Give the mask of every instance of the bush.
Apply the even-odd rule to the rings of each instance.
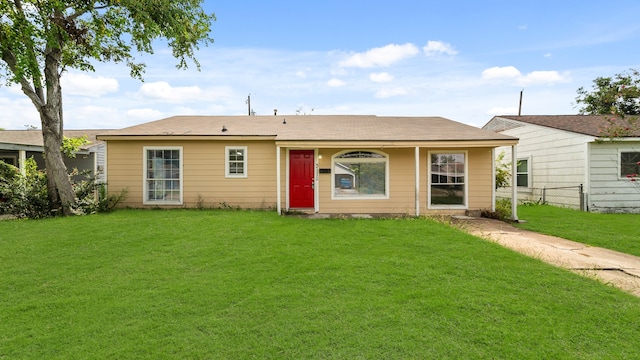
[[[126,196],[126,190],[122,190],[119,194],[112,195],[108,195],[106,185],[105,183],[98,183],[95,177],[88,176],[85,172],[86,179],[72,184],[77,198],[76,204],[72,207],[77,214],[91,214],[110,211]],[[78,173],[77,169],[74,170],[70,176],[83,175]]]
[[[47,193],[47,182],[45,174],[41,171],[37,169],[37,165],[34,158],[26,159],[25,166],[25,174],[23,175],[14,167],[15,171],[12,176],[0,179],[0,192],[4,201],[0,202],[0,212],[13,215],[20,218],[43,218],[51,216],[51,208]]]
[[[5,202],[8,198],[8,194],[3,193],[2,189],[4,184],[10,183],[10,182],[14,181],[15,177],[19,175],[19,169],[12,165],[6,163],[0,160],[0,202]]]
[[[482,217],[490,218],[494,219],[503,220],[503,221],[511,219],[511,203],[510,199],[496,199],[496,211],[483,210],[481,214]]]
[[[56,214],[48,198],[46,173],[37,169],[35,159],[31,158],[25,161],[25,175],[20,174],[16,167],[0,162],[0,197],[0,213],[10,214],[20,218],[29,218],[34,219],[50,217]],[[90,214],[108,211],[115,207],[117,203],[123,199],[126,194],[125,190],[115,195],[108,195],[106,191],[106,184],[97,183],[95,178],[87,175],[85,180],[72,182],[77,200],[73,207],[75,213],[79,215],[84,214]],[[69,176],[78,176],[77,168]]]

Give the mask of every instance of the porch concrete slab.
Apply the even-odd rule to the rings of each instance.
[[[462,219],[457,218],[452,221],[454,225],[469,233],[484,238],[521,253],[572,271],[582,275],[594,278],[640,297],[640,257],[598,247],[594,247],[564,239],[517,228],[508,223],[497,220],[484,218]]]

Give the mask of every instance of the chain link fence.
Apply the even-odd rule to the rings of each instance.
[[[566,207],[576,209],[583,211],[587,211],[585,200],[583,184],[574,186],[554,187],[530,188],[528,192],[518,191],[518,198],[519,202],[528,202],[552,205],[562,207]],[[504,193],[499,197],[506,197]]]

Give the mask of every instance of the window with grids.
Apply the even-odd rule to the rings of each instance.
[[[632,177],[635,173],[635,175],[640,174],[640,152],[620,152],[620,177]]]
[[[431,182],[430,187],[430,205],[465,205],[465,153],[432,153],[430,157],[430,176]]]
[[[520,187],[529,187],[529,163],[528,159],[519,159],[517,165],[516,172],[517,172],[516,176],[517,186]]]
[[[182,160],[181,155],[182,149],[177,147],[165,148],[145,147],[145,203],[149,203],[182,204]]]
[[[247,177],[247,147],[226,147],[226,162],[225,160],[226,177],[244,178]]]

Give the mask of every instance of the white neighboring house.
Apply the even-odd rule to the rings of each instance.
[[[538,201],[543,200],[553,205],[577,208],[594,212],[619,212],[640,213],[640,177],[634,182],[632,175],[640,173],[640,131],[627,136],[613,140],[600,137],[602,129],[609,124],[610,116],[588,115],[536,115],[534,116],[495,116],[482,128],[519,138],[516,154],[517,160],[517,191],[519,200]],[[504,162],[511,163],[511,148],[496,148],[496,157],[504,150]],[[509,197],[509,189],[499,189],[497,192],[499,197]]]

